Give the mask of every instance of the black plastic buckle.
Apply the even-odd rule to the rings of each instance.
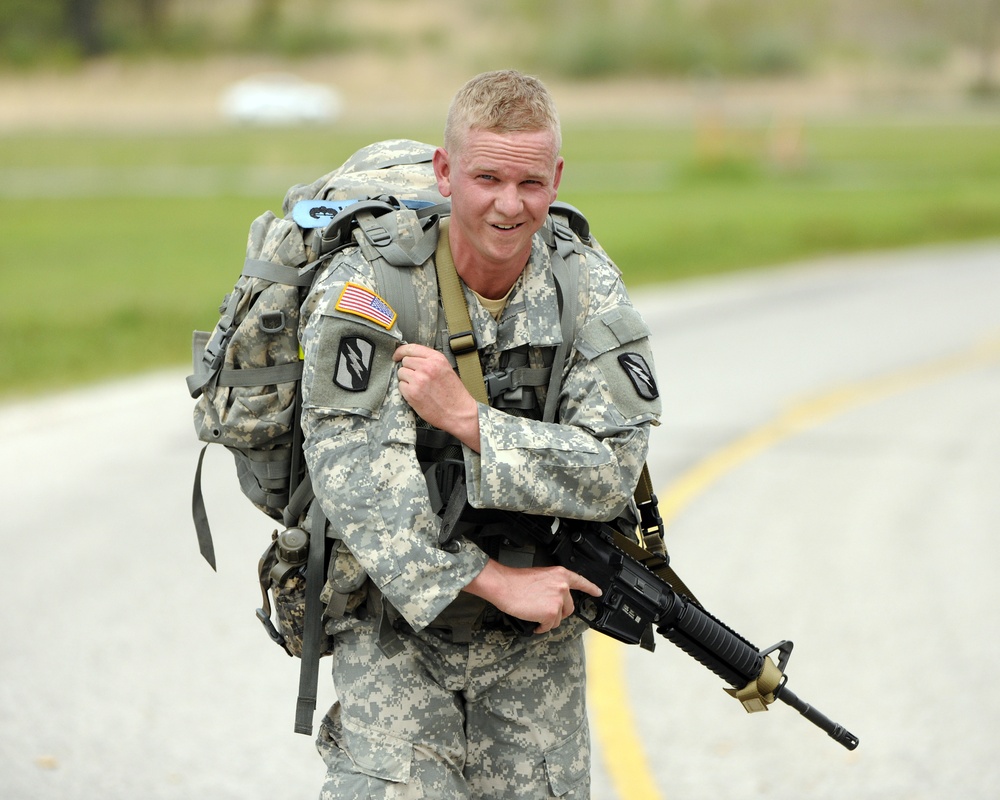
[[[651,533],[663,534],[663,521],[658,509],[658,500],[656,494],[651,494],[650,501],[637,505],[640,518],[640,529],[644,535]]]
[[[463,355],[477,349],[477,345],[472,330],[455,334],[449,336],[449,346],[453,354],[457,356]]]

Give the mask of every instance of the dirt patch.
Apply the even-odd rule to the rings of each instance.
[[[184,62],[150,62],[98,61],[71,73],[45,72],[20,75],[0,75],[0,131],[71,129],[170,130],[210,127],[223,124],[217,105],[226,87],[238,80],[261,72],[292,72],[306,79],[334,86],[344,100],[344,122],[442,122],[451,94],[472,73],[424,52],[391,59],[373,55],[321,58],[291,64],[263,57],[233,57]],[[639,80],[578,83],[547,80],[566,122],[612,122],[624,118],[651,123],[681,121],[712,108],[734,115],[837,115],[900,108],[953,111],[964,106],[964,71],[961,66],[935,75],[912,76],[868,73],[819,75],[808,79],[747,82]]]

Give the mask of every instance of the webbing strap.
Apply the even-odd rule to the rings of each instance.
[[[301,378],[303,370],[303,363],[299,361],[282,364],[255,368],[233,369],[223,369],[219,370],[216,383],[220,386],[237,387],[244,387],[261,386],[296,381]]]
[[[560,305],[561,341],[557,347],[553,359],[542,420],[548,422],[554,422],[562,379],[562,372],[569,350],[575,338],[578,297],[579,272],[570,266],[557,248],[552,254],[551,261]]]
[[[359,226],[367,239],[389,263],[398,266],[417,266],[424,263],[434,254],[437,244],[435,230],[428,232],[423,229],[415,213],[409,211],[411,224],[407,241],[400,241],[402,237],[398,225],[400,212],[377,215],[370,211],[358,212],[356,219]]]
[[[298,267],[285,265],[275,262],[246,258],[242,272],[242,276],[259,278],[268,281],[285,285],[304,287],[311,287],[313,279],[312,270],[303,270]]]
[[[666,557],[648,550],[617,530],[613,530],[614,544],[621,550],[636,560],[663,580],[670,584],[674,591],[686,597],[701,608],[700,603],[684,582],[669,565],[669,561]]]
[[[471,320],[465,298],[451,253],[448,234],[450,219],[444,217],[440,222],[440,227],[435,257],[435,263],[439,288],[449,332],[449,342],[456,359],[460,376],[466,388],[478,402],[489,404]]]
[[[299,683],[294,729],[296,733],[311,735],[313,716],[316,708],[323,606],[320,597],[324,583],[326,540],[326,518],[321,509],[318,502],[314,502],[311,511],[311,523],[309,531],[309,547],[306,571],[305,591],[306,595]]]
[[[635,491],[635,496],[636,502],[640,504],[649,502],[655,498],[653,487],[647,464],[644,463]]]
[[[201,449],[197,464],[194,481],[192,500],[192,515],[195,527],[200,552],[213,570],[217,570],[215,552],[201,485],[201,478],[204,455],[208,445],[206,444]]]

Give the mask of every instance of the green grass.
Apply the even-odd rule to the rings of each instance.
[[[0,319],[0,397],[36,392],[187,361],[191,329],[213,326],[220,301],[240,272],[248,223],[264,209],[278,210],[285,188],[330,170],[360,145],[395,132],[308,130],[292,132],[249,131],[147,136],[8,136],[0,138],[0,269],[5,293]],[[560,197],[586,211],[598,236],[633,286],[852,251],[1000,235],[1000,149],[997,124],[863,125],[812,125],[802,132],[800,159],[779,165],[770,158],[771,134],[765,129],[729,130],[720,134],[680,128],[567,129],[567,170]],[[424,130],[409,134],[433,142],[438,133]]]

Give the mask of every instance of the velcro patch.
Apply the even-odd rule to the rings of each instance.
[[[631,381],[639,396],[648,401],[656,400],[659,394],[651,369],[643,357],[637,353],[626,353],[618,356],[618,361]]]
[[[367,389],[371,375],[375,351],[375,345],[366,338],[357,336],[345,336],[340,340],[333,378],[333,382],[338,386],[348,391],[355,392],[361,392]]]
[[[387,302],[366,287],[349,281],[344,287],[335,305],[335,309],[342,312],[362,317],[379,325],[387,330],[391,329],[397,317],[396,313]]]

